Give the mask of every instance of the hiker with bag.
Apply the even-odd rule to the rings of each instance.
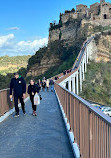
[[[40,97],[38,95],[39,89],[36,85],[33,79],[30,80],[30,85],[28,87],[28,93],[30,96],[30,101],[31,99],[33,113],[32,114],[33,116],[37,116],[36,109],[36,105],[40,104],[39,99],[40,101]],[[37,93],[37,94],[36,95],[36,93]],[[37,101],[38,101],[38,102],[37,103]]]

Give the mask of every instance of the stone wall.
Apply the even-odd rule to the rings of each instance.
[[[70,13],[62,14],[61,19],[63,24],[67,22],[69,19],[69,18],[76,19],[78,18],[78,14],[73,12]]]
[[[55,29],[51,31],[49,31],[49,36],[48,43],[58,40],[59,40],[60,30],[61,29]]]

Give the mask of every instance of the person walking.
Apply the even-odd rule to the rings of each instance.
[[[42,89],[44,92],[46,85],[46,81],[45,76],[42,81]]]
[[[38,84],[41,92],[41,90],[42,84],[40,78],[38,82]]]
[[[14,100],[15,108],[16,114],[15,112],[15,117],[18,117],[19,116],[19,112],[18,101],[19,99],[22,107],[23,114],[24,113],[25,115],[25,103],[24,102],[26,90],[26,85],[25,81],[23,77],[20,77],[22,76],[17,73],[14,73],[14,78],[11,79],[10,86],[10,99],[12,99],[12,93],[14,90]]]
[[[48,92],[49,90],[49,79],[46,80],[46,86]]]
[[[30,85],[28,87],[28,94],[30,95],[30,99],[32,104],[32,110],[33,110],[32,114],[33,116],[37,116],[36,109],[36,105],[34,105],[34,97],[37,91],[38,94],[39,92],[39,86],[36,85],[33,79],[30,80]]]
[[[54,88],[54,82],[51,77],[50,82],[51,83],[49,83],[51,87],[51,92],[55,91],[54,90],[53,86]]]

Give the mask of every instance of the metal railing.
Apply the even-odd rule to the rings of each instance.
[[[98,109],[90,105],[90,103],[89,103],[80,97],[75,94],[64,88],[59,84],[57,84],[61,82],[55,82],[55,89],[61,104],[64,110],[64,112],[65,114],[71,129],[69,129],[73,132],[74,136],[74,143],[75,141],[78,145],[80,149],[81,157],[86,158],[111,158],[111,118],[103,113]],[[81,50],[74,64],[72,69],[76,71],[78,71],[84,52],[88,44],[93,40],[94,36],[93,36],[84,42]],[[62,81],[65,79],[63,78],[64,79],[60,81]]]
[[[0,90],[0,116],[2,116],[3,115],[11,109],[12,109],[14,105],[13,102],[10,101],[9,94],[9,89],[3,89],[5,90]]]
[[[103,113],[99,110],[94,107],[93,107],[86,101],[75,94],[71,92],[59,85],[60,84],[55,83],[55,89],[60,101],[63,108],[69,124],[70,124],[71,130],[74,134],[74,141],[77,142],[78,145],[80,149],[81,157],[86,158],[111,158],[111,118]]]
[[[9,97],[10,93],[9,91],[11,90],[9,88],[7,89],[0,90],[0,116],[2,116],[7,112],[14,107],[14,102],[13,101],[11,102]],[[27,99],[28,95],[26,92],[26,97]],[[27,85],[27,87],[28,87],[28,86]]]

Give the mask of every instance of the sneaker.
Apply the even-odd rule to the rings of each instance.
[[[37,116],[37,113],[35,111],[35,116]]]
[[[26,113],[24,110],[23,114],[25,115]]]
[[[19,117],[19,113],[17,113],[16,112],[15,117]]]
[[[33,111],[33,116],[37,116],[36,111]]]
[[[34,110],[32,113],[33,116],[35,116]]]

